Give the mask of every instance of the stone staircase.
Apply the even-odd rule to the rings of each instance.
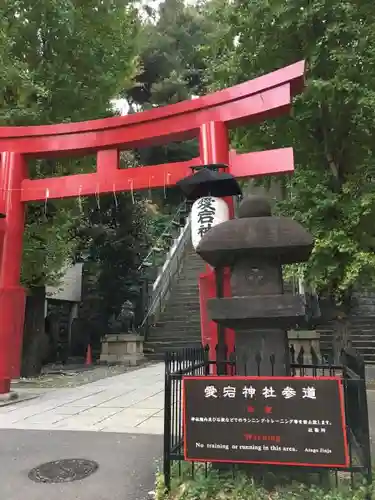
[[[364,359],[367,364],[375,364],[375,338],[374,331],[375,317],[353,317],[350,321],[350,327],[352,345]]]
[[[354,292],[350,312],[348,316],[348,321],[351,344],[363,358],[367,364],[375,364],[375,291],[361,290]],[[332,348],[332,342],[334,325],[333,321],[328,321],[317,326],[317,329],[320,333],[320,343],[322,351],[330,352]]]
[[[172,272],[170,268],[166,268],[166,276],[170,271],[172,276],[176,269],[179,269],[178,276],[174,275],[171,281],[173,282],[170,292],[163,292],[155,302],[158,310],[161,303],[163,311],[159,314],[155,314],[155,308],[152,309],[149,323],[153,325],[148,328],[147,340],[144,345],[144,352],[149,358],[159,360],[164,358],[164,353],[184,347],[194,347],[200,345],[200,315],[198,281],[198,275],[205,270],[205,263],[195,252],[190,243],[190,232],[186,231],[185,237],[181,240],[181,244],[175,255],[180,252],[180,259],[178,263],[174,262]],[[349,317],[350,330],[352,345],[362,356],[367,364],[375,364],[375,292],[362,292],[356,298],[356,303]],[[332,335],[333,325],[331,321],[320,323],[316,329],[320,334],[320,350],[324,355],[332,351]],[[290,293],[294,293],[296,284],[285,283],[285,290]],[[165,286],[169,278],[164,276],[161,287]],[[158,320],[152,324],[151,318],[156,316]],[[165,291],[170,290],[168,285]]]
[[[199,274],[204,271],[205,265],[202,259],[198,256],[189,244],[185,250],[182,268],[177,279],[173,283],[169,297],[166,301],[163,312],[159,316],[157,322],[151,326],[144,347],[145,354],[150,358],[155,359],[163,359],[165,352],[184,347],[195,347],[200,345],[200,314],[199,301],[198,278]]]
[[[352,315],[348,320],[349,324],[350,338],[352,346],[362,357],[367,364],[375,364],[375,316],[361,317]],[[320,343],[321,351],[327,353],[331,351],[332,347],[332,332],[334,327],[332,322],[327,322],[326,324],[317,326],[317,330],[320,334]]]

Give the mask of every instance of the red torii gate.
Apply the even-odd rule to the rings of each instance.
[[[22,345],[25,301],[25,291],[20,285],[20,277],[24,223],[24,206],[25,202],[71,197],[172,186],[179,180],[190,174],[190,166],[214,163],[229,164],[229,172],[239,178],[292,172],[294,168],[292,148],[240,154],[230,151],[228,140],[228,129],[274,117],[290,110],[292,96],[303,89],[305,62],[301,61],[282,69],[224,90],[196,99],[123,117],[117,117],[77,123],[23,127],[0,127],[0,213],[5,214],[5,219],[0,219],[0,393],[7,393],[10,389],[10,379],[19,376]],[[189,161],[128,169],[119,169],[119,150],[149,146],[199,137],[200,157]],[[95,153],[98,167],[94,173],[30,180],[27,173],[27,159],[69,156],[82,156]],[[213,291],[202,286],[200,290],[201,296],[202,338],[216,338],[216,325],[206,319],[204,303]],[[209,278],[213,281],[212,274],[205,274]]]

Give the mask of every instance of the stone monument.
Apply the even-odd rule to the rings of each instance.
[[[121,310],[118,316],[112,319],[109,324],[110,332],[103,337],[101,343],[100,363],[111,364],[122,364],[131,366],[135,366],[144,361],[143,344],[144,338],[135,331],[134,324],[134,306],[128,299],[122,306]]]
[[[284,376],[290,374],[288,339],[287,331],[305,320],[306,308],[302,296],[284,293],[282,273],[282,265],[307,261],[313,248],[313,240],[310,234],[297,222],[290,218],[272,216],[270,204],[266,198],[261,196],[250,196],[241,202],[238,212],[238,218],[224,222],[214,227],[203,236],[196,250],[201,257],[219,273],[226,267],[231,268],[231,285],[232,297],[216,298],[208,300],[208,312],[212,320],[221,325],[235,330],[236,340],[237,374],[244,375]]]

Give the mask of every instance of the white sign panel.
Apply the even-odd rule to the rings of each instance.
[[[220,198],[209,196],[207,197],[203,197],[195,201],[192,207],[191,216],[191,221],[192,243],[195,250],[201,239],[206,232],[213,227],[225,221],[229,220],[229,208],[226,202]]]
[[[67,268],[59,286],[55,287],[46,286],[46,292],[47,298],[50,299],[74,302],[80,302],[82,293],[82,280],[83,264],[79,263]]]

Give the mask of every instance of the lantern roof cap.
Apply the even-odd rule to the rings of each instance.
[[[269,201],[266,197],[258,195],[252,195],[243,199],[238,209],[238,218],[266,217],[272,215],[271,205]]]
[[[196,250],[199,255],[209,264],[215,267],[231,266],[238,260],[245,258],[255,262],[275,260],[280,264],[287,264],[307,261],[313,248],[313,239],[309,232],[302,227],[298,222],[290,218],[272,216],[269,201],[264,197],[258,197],[252,196],[242,202],[239,211],[240,218],[226,221],[212,228],[202,237]]]

